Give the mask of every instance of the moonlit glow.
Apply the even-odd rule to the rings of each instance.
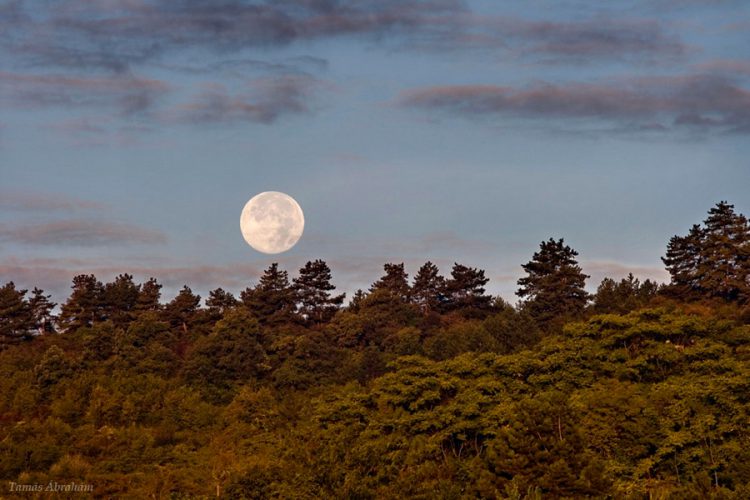
[[[241,232],[247,243],[257,251],[268,254],[277,254],[291,249],[298,241],[303,233],[304,227],[304,216],[300,205],[290,196],[281,192],[270,191],[260,193],[249,200],[244,207],[241,214],[240,223]]]

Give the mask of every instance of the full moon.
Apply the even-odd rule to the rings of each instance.
[[[247,243],[257,251],[268,254],[277,254],[291,249],[298,241],[303,233],[304,227],[304,216],[300,205],[291,197],[283,192],[267,191],[252,197],[245,205],[241,213],[240,226],[242,234]]]

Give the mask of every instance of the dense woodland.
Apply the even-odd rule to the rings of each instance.
[[[620,281],[605,279],[594,294],[586,293],[586,276],[577,261],[578,254],[561,239],[544,241],[524,266],[515,307],[485,293],[485,271],[456,263],[445,275],[429,261],[410,279],[402,264],[385,264],[383,278],[347,300],[336,292],[329,267],[321,260],[309,261],[293,278],[275,263],[238,297],[217,288],[203,301],[186,286],[170,301],[163,301],[158,280],[136,283],[127,273],[106,284],[89,274],[75,277],[70,295],[57,310],[43,290],[22,290],[9,281],[0,291],[0,480],[25,484],[74,481],[93,485],[96,497],[137,498],[509,498],[750,498],[750,225],[730,204],[722,202],[711,209],[704,222],[669,240],[663,259],[672,281],[662,285],[630,276]]]

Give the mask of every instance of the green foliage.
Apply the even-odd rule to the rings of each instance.
[[[420,309],[383,290],[369,293],[358,312],[342,311],[323,329],[281,329],[261,326],[253,314],[241,307],[227,309],[208,334],[198,334],[180,356],[181,336],[160,312],[142,313],[124,329],[107,320],[62,336],[43,336],[0,352],[0,477],[11,480],[91,482],[100,495],[142,497],[163,495],[182,496],[333,498],[428,498],[573,498],[586,497],[743,498],[750,483],[750,430],[750,327],[718,316],[687,314],[674,309],[642,309],[626,315],[606,314],[566,326],[561,333],[541,336],[531,317],[508,306],[480,320],[449,314],[425,330]],[[342,342],[351,332],[369,332],[358,341]]]
[[[164,307],[159,302],[161,286],[153,279],[138,285],[126,274],[103,286],[92,274],[75,277],[72,294],[62,307],[60,336],[42,325],[52,320],[50,298],[36,288],[30,299],[11,282],[0,289],[0,328],[5,346],[0,351],[0,480],[27,484],[74,481],[94,485],[96,498],[499,498],[508,499],[585,498],[744,499],[750,497],[750,327],[747,308],[730,273],[744,258],[740,252],[723,262],[741,221],[720,205],[700,232],[702,242],[713,242],[695,270],[678,258],[668,298],[649,280],[604,280],[586,311],[585,276],[563,240],[544,242],[520,281],[525,302],[517,309],[485,293],[485,271],[456,264],[447,281],[429,261],[420,269],[410,288],[403,265],[388,264],[385,276],[343,310],[324,261],[308,261],[292,284],[275,263],[238,301],[222,288],[210,292],[205,309],[187,286]],[[678,285],[688,287],[690,302],[679,301]],[[715,292],[695,292],[695,282]]]
[[[193,347],[185,364],[184,374],[188,381],[224,388],[236,383],[247,382],[263,375],[271,368],[264,344],[267,343],[258,322],[246,310],[238,309],[229,312],[222,320],[217,323],[209,335],[198,340]]]

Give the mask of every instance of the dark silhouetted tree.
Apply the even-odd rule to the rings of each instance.
[[[687,236],[674,236],[670,239],[665,256],[662,260],[671,276],[670,292],[678,297],[685,298],[701,291],[701,280],[699,274],[699,268],[701,256],[701,249],[704,233],[700,225],[693,225]]]
[[[115,325],[122,326],[132,321],[134,312],[137,304],[140,292],[139,287],[134,283],[132,274],[121,274],[116,277],[114,281],[104,285],[103,298],[106,318],[112,321]]]
[[[32,291],[31,296],[28,301],[32,317],[32,328],[39,333],[50,333],[54,331],[54,317],[51,313],[56,304],[50,301],[52,295],[45,295],[43,290],[35,287]]]
[[[161,307],[160,301],[162,285],[158,283],[155,278],[151,277],[148,281],[140,285],[139,293],[136,303],[135,309],[140,312],[145,311],[158,311]]]
[[[565,244],[563,239],[555,240],[551,238],[540,244],[540,250],[534,253],[531,261],[522,266],[528,275],[518,280],[519,290],[515,293],[525,300],[523,306],[537,321],[545,322],[554,319],[574,317],[582,313],[590,297],[584,288],[588,276],[583,273],[575,258],[579,254],[574,250]]]
[[[446,301],[446,281],[444,277],[439,274],[439,270],[436,265],[429,261],[420,268],[415,276],[412,286],[412,301],[424,311],[437,311]]]
[[[701,256],[698,268],[701,281],[700,287],[712,295],[731,301],[747,301],[750,297],[750,227],[745,216],[734,211],[734,206],[722,201],[708,211],[709,217],[704,221],[704,240],[701,246]]]
[[[299,276],[293,282],[299,304],[298,312],[307,324],[321,324],[330,320],[344,301],[345,294],[334,295],[330,294],[336,288],[331,282],[331,270],[323,260],[318,259],[312,262],[308,261],[299,271]]]
[[[289,322],[295,319],[296,295],[294,288],[289,284],[288,273],[284,270],[280,270],[277,263],[273,263],[262,275],[258,284],[253,288],[248,288],[241,293],[241,301],[263,325],[269,325]]]
[[[0,341],[4,344],[8,344],[15,343],[22,340],[31,338],[33,325],[32,314],[31,308],[25,298],[26,290],[22,290],[16,289],[15,285],[12,281],[5,284],[0,290]]]
[[[666,254],[662,259],[671,276],[669,291],[674,295],[683,298],[718,297],[730,301],[747,302],[750,298],[750,226],[747,219],[734,211],[734,206],[722,201],[710,210],[703,226],[694,225],[686,236],[675,236],[670,239]]]
[[[486,295],[484,286],[488,283],[489,279],[485,277],[484,270],[468,267],[455,262],[451,272],[451,276],[446,282],[445,291],[447,298],[446,306],[447,310],[463,310],[467,313],[471,314],[483,311],[489,310],[493,299],[490,295]]]
[[[239,301],[231,293],[226,291],[221,288],[218,288],[209,292],[209,296],[206,300],[206,304],[210,316],[215,320],[220,319],[227,311],[232,309],[238,305]]]
[[[180,328],[183,332],[187,332],[188,328],[194,321],[199,311],[200,295],[195,295],[189,287],[185,285],[174,299],[164,306],[164,317],[173,328]]]
[[[384,266],[385,275],[383,276],[370,287],[370,293],[379,290],[386,290],[403,301],[408,302],[411,294],[411,290],[408,281],[408,275],[405,271],[404,263],[397,264],[387,263]]]
[[[73,291],[67,300],[62,306],[59,321],[64,331],[72,331],[82,327],[87,327],[105,319],[104,287],[93,274],[89,275],[82,274],[74,277],[72,287]]]
[[[637,309],[647,306],[650,300],[656,297],[659,288],[658,284],[648,279],[642,282],[631,273],[627,277],[618,282],[610,278],[605,278],[599,286],[596,293],[593,297],[593,303],[592,308],[594,312],[601,314],[624,314]]]

